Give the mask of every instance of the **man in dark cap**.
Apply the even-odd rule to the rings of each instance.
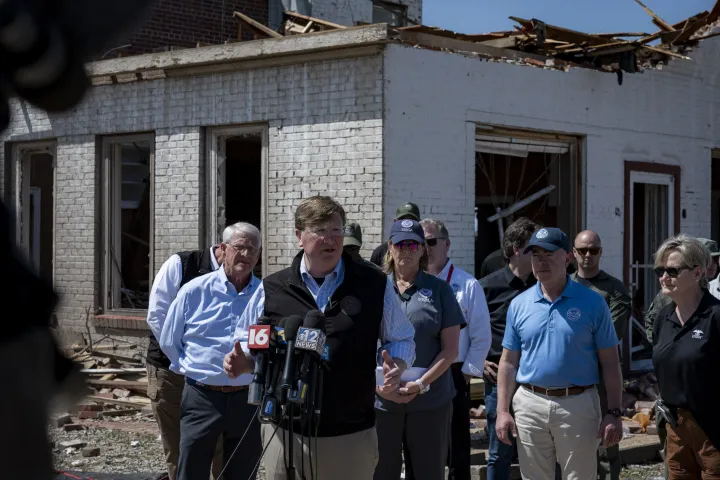
[[[394,217],[393,222],[403,219],[410,219],[420,222],[420,211],[418,205],[411,202],[407,202],[396,210],[395,219]],[[381,243],[372,253],[370,261],[381,268],[384,266],[384,259],[388,249],[388,243],[386,241]]]
[[[343,232],[343,251],[347,253],[356,261],[364,261],[360,254],[360,250],[362,246],[362,230],[359,224],[355,222],[348,222],[345,226]]]

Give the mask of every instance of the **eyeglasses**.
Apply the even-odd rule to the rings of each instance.
[[[686,270],[690,270],[696,267],[684,266],[679,267],[654,267],[654,271],[658,278],[662,277],[666,273],[671,278],[676,278],[681,273]]]
[[[412,252],[416,252],[420,249],[420,244],[416,242],[410,241],[401,241],[401,242],[394,244],[393,245],[394,248],[398,250],[403,250],[407,248],[411,250]]]
[[[437,238],[432,238],[426,239],[426,244],[431,247],[433,247],[437,245],[438,240],[446,240],[446,238],[444,237],[439,237]]]
[[[229,244],[227,245],[231,247],[240,253],[245,255],[248,256],[256,254],[259,250],[258,248],[251,245]]]
[[[575,248],[575,251],[582,256],[585,256],[589,252],[591,256],[593,256],[597,255],[600,251],[602,249],[598,248]]]
[[[312,227],[307,227],[306,230],[312,234],[318,237],[327,238],[331,236],[334,237],[339,237],[343,236],[344,228],[340,225],[320,225]]]

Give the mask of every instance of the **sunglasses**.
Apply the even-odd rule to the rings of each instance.
[[[409,251],[415,252],[419,250],[420,246],[420,244],[416,242],[410,241],[401,241],[401,242],[394,244],[393,247],[398,250],[402,250],[407,248],[411,250]]]
[[[682,267],[654,267],[654,271],[658,278],[662,277],[666,273],[671,278],[676,278],[681,273],[686,270],[690,270],[695,267],[684,266]]]
[[[597,255],[600,251],[600,248],[575,248],[575,251],[582,256],[584,256],[588,253],[593,256]]]
[[[446,240],[446,238],[442,237],[438,238],[434,238],[426,239],[426,244],[431,247],[432,247],[436,246],[439,240]]]

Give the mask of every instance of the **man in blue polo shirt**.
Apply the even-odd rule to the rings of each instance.
[[[621,373],[617,346],[618,342],[607,303],[600,295],[570,279],[566,272],[572,254],[569,240],[565,233],[556,228],[543,228],[534,233],[525,251],[531,251],[532,268],[538,283],[515,298],[509,307],[498,376],[498,400],[496,430],[501,441],[511,444],[510,434],[519,439],[518,452],[523,479],[554,480],[557,461],[564,479],[589,480],[597,478],[596,451],[599,443],[606,447],[616,444],[622,439],[621,409]],[[602,413],[596,386],[599,382],[599,366],[607,389],[608,411]],[[515,418],[509,413],[511,397]]]

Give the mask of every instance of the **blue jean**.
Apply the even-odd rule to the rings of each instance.
[[[487,480],[509,480],[513,456],[516,446],[515,440],[513,437],[513,445],[508,445],[499,440],[495,431],[495,427],[497,416],[497,385],[488,381],[486,377],[485,382],[485,398],[486,420],[489,444],[487,464]]]

